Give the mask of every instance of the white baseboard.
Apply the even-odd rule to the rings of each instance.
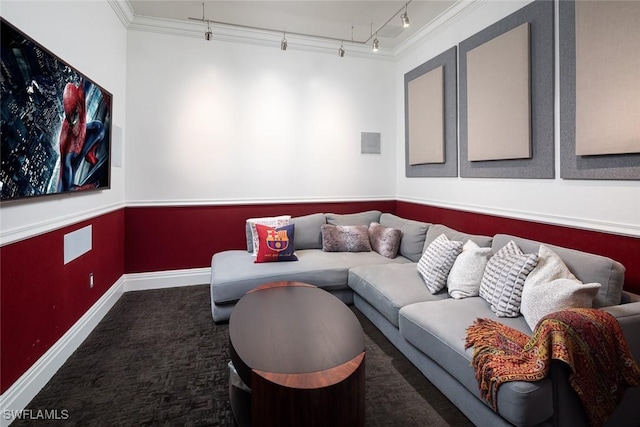
[[[211,268],[203,268],[176,270],[144,273],[133,273],[125,275],[124,292],[147,290],[206,284],[210,284],[210,274]]]
[[[144,273],[126,274],[120,277],[102,297],[41,357],[0,397],[0,427],[8,426],[14,419],[13,414],[25,409],[32,399],[36,396],[71,355],[77,349],[125,292],[205,284],[210,283],[210,268],[191,269]],[[61,410],[65,408],[46,408]]]
[[[72,354],[83,342],[123,294],[125,281],[123,275],[111,287],[53,346],[44,354],[4,393],[0,397],[0,427],[8,426],[15,418],[11,415],[26,408],[30,401],[34,398]]]

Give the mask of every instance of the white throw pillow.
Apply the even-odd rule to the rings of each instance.
[[[456,258],[462,251],[463,246],[462,242],[456,241],[451,241],[442,233],[428,246],[417,264],[417,269],[430,292],[434,294],[445,288],[447,283],[447,278]]]
[[[550,282],[551,281],[560,278],[577,279],[571,272],[558,255],[546,246],[541,244],[538,251],[538,261],[536,266],[527,277],[525,281],[525,286],[534,286],[540,283]]]
[[[559,278],[548,282],[540,282],[534,285],[526,284],[523,290],[522,301],[520,309],[529,327],[533,330],[541,319],[548,314],[568,308],[591,308],[595,297],[601,286],[599,283],[584,284],[577,279]]]
[[[247,240],[248,249],[251,248],[252,256],[256,256],[258,251],[259,241],[258,234],[255,225],[260,224],[274,228],[279,228],[283,226],[288,225],[292,215],[283,215],[281,216],[257,218],[250,218],[246,220],[246,223],[250,232],[247,233]],[[249,242],[249,233],[251,237]]]
[[[484,272],[478,295],[491,304],[491,310],[499,317],[515,317],[519,315],[523,287],[528,274],[533,270],[537,262],[538,254],[524,254],[512,239],[490,258]]]
[[[544,245],[540,245],[538,253],[538,264],[531,272],[526,279],[522,293],[521,312],[531,329],[533,330],[542,317],[553,312],[569,308],[590,308],[601,285],[597,283],[584,284],[575,277],[557,254]]]
[[[491,247],[479,247],[474,241],[470,240],[463,245],[463,250],[456,259],[449,273],[447,280],[447,286],[449,295],[456,299],[460,299],[479,295],[479,290],[484,271],[491,254]]]

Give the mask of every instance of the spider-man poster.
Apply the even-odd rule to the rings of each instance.
[[[110,163],[112,95],[7,22],[2,19],[0,41],[1,67],[0,90],[1,115],[0,190],[2,201],[32,196],[110,188]]]

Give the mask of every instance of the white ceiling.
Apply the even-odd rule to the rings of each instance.
[[[204,1],[204,19],[209,20],[292,33],[298,33],[322,36],[337,39],[351,40],[353,27],[353,40],[364,41],[370,38],[372,26],[374,32],[378,29],[397,13],[398,14],[376,34],[382,48],[392,49],[435,19],[459,0],[413,0],[406,6],[411,25],[407,29],[402,28],[400,16],[404,9],[407,0],[391,0],[379,1],[357,0],[337,1],[321,0],[283,1],[259,0],[250,1],[240,0]],[[194,22],[191,18],[203,19],[203,1],[179,0],[128,0],[135,16]]]

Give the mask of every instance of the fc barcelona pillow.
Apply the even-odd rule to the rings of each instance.
[[[258,236],[258,248],[255,263],[286,261],[297,261],[294,244],[294,224],[287,225],[277,228],[275,228],[260,224],[256,224],[256,229]]]

